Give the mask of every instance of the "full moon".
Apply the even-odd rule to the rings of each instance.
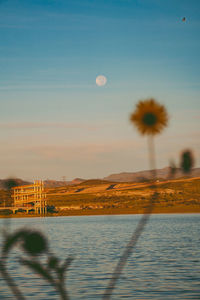
[[[100,75],[96,77],[96,84],[99,86],[104,86],[107,82],[107,78],[105,76],[101,75]]]

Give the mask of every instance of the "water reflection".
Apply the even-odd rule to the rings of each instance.
[[[112,297],[114,299],[199,299],[200,267],[200,255],[199,251],[200,245],[199,235],[200,215],[153,215],[134,252],[125,268]],[[72,254],[76,257],[68,273],[68,289],[71,299],[101,299],[106,286],[114,268],[140,217],[135,215],[109,216],[71,217],[18,219],[11,219],[11,228],[16,229],[23,226],[44,230],[50,241],[51,251],[62,259]],[[24,292],[28,299],[59,299],[57,295],[48,284],[24,267],[20,267],[17,262],[18,250],[16,249],[11,256],[9,268],[17,282],[22,286]],[[4,299],[13,299],[6,285],[1,281],[1,287],[0,296]],[[1,225],[4,220],[0,220]]]

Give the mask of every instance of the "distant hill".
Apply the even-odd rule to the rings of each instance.
[[[45,180],[44,183],[45,187],[51,188],[58,187],[66,186],[70,185],[74,185],[79,184],[85,181],[85,179],[77,178],[76,178],[71,181],[63,181],[49,180]]]
[[[125,172],[113,174],[110,175],[101,179],[88,179],[76,178],[71,181],[65,181],[49,180],[44,180],[44,186],[48,188],[52,188],[82,184],[82,183],[86,185],[94,185],[103,184],[107,182],[115,183],[116,182],[143,182],[148,181],[152,179],[152,174],[151,170],[145,170],[147,171],[131,172]],[[200,177],[200,168],[195,168],[188,174],[182,173],[181,169],[177,169],[177,170],[173,178],[173,179],[177,179],[183,177],[188,177],[192,178],[196,177]],[[171,168],[169,167],[165,167],[167,168],[157,169],[157,178],[161,180],[170,179],[172,179],[171,172]],[[18,178],[14,179],[17,181],[17,185],[27,185],[32,183]],[[6,189],[5,187],[5,183],[7,179],[0,179],[0,189]]]
[[[87,180],[85,179],[80,178],[76,178],[69,182],[70,185],[75,184],[79,184]]]
[[[79,185],[89,186],[93,186],[105,184],[108,184],[108,181],[107,180],[97,179],[88,179],[90,180],[85,180],[80,183]]]
[[[150,180],[152,179],[152,171],[150,170],[145,170],[147,171],[131,172],[125,172],[114,174],[108,176],[103,178],[103,180],[114,182],[140,182]],[[192,178],[195,177],[199,177],[200,175],[200,168],[195,168],[188,174],[182,173],[181,169],[177,169],[175,174],[173,178],[175,179],[187,176]],[[167,179],[172,178],[171,173],[171,168],[169,167],[165,167],[167,168],[157,169],[157,178],[160,179]]]
[[[65,181],[49,180],[44,180],[44,186],[49,188],[60,187],[67,185],[74,185],[79,184],[85,181],[85,179],[77,178],[73,179],[75,180],[69,181]],[[32,184],[33,182],[24,181],[24,180],[18,178],[14,178],[15,182],[16,180],[17,185],[21,186],[26,185]],[[9,179],[0,179],[0,189],[6,189],[6,181]]]
[[[52,180],[49,179],[47,180],[42,181],[44,182],[44,186],[49,188],[60,187],[66,185],[67,185],[68,182],[62,181],[60,181]]]

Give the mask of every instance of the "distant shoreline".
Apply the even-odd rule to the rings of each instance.
[[[143,214],[151,201],[153,195],[155,191],[155,185],[151,183],[129,183],[111,184],[107,182],[106,183],[98,180],[96,180],[68,187],[64,186],[46,190],[47,197],[47,201],[49,208],[46,217],[73,216],[112,215],[137,214]],[[196,213],[200,213],[200,178],[186,178],[188,179],[174,180],[170,180],[156,183],[156,190],[158,197],[154,204],[153,214]],[[11,214],[5,215],[6,212],[1,211],[0,218],[18,218],[41,217],[33,211],[28,214],[25,212],[19,212],[16,214]],[[50,210],[55,211],[58,213],[50,213]]]
[[[136,210],[137,209],[121,208],[111,208],[105,209],[107,208],[103,209],[89,209],[85,210],[81,209],[73,210],[64,210],[60,212],[57,213],[44,215],[32,214],[21,213],[8,215],[6,216],[4,215],[0,215],[0,218],[21,218],[40,217],[42,218],[47,217],[78,216],[85,216],[106,215],[116,215],[137,214],[143,214],[144,210],[140,209]],[[200,213],[200,207],[198,206],[177,206],[173,207],[167,207],[169,208],[161,207],[155,207],[152,214],[171,214]]]

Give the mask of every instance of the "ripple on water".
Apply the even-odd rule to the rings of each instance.
[[[180,299],[200,299],[200,250],[200,242],[199,235],[200,215],[187,214],[189,215],[153,215],[128,262],[114,290],[113,299]],[[72,254],[75,258],[69,270],[67,284],[71,299],[101,299],[105,288],[112,275],[113,270],[140,217],[135,215],[111,216],[70,217],[21,219],[10,220],[12,229],[24,226],[43,230],[47,234],[50,241],[51,249],[57,256],[63,259]],[[21,287],[28,299],[58,299],[58,295],[51,286],[24,267],[20,267],[18,263],[19,251],[14,251],[9,260],[9,269],[12,275]],[[1,299],[14,299],[4,282],[0,279],[1,288],[0,293]],[[4,225],[2,218],[0,224]]]

